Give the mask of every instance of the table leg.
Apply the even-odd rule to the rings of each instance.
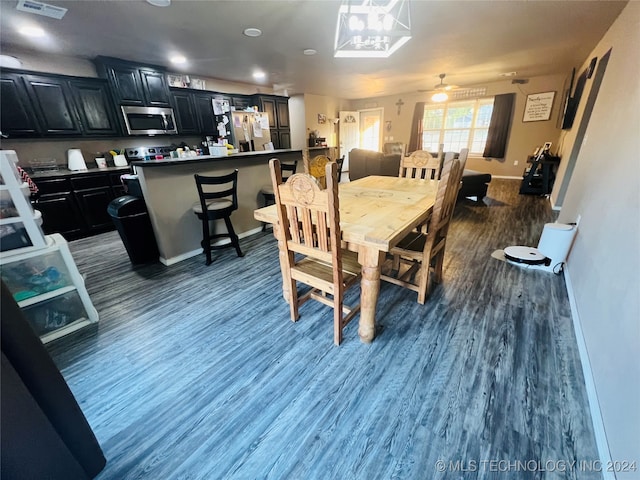
[[[375,333],[375,312],[380,286],[380,279],[381,265],[384,259],[384,252],[371,248],[361,248],[358,260],[362,266],[361,289],[361,308],[358,333],[362,342],[369,343],[374,339]]]

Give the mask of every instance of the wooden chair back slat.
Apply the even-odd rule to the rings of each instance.
[[[440,174],[442,163],[442,158],[435,158],[428,152],[421,150],[412,152],[408,157],[401,157],[399,176],[407,178],[432,179],[438,179]]]

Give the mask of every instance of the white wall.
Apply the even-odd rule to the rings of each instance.
[[[570,278],[577,311],[585,342],[612,460],[617,461],[636,461],[638,469],[635,473],[617,473],[619,480],[640,479],[640,171],[640,69],[638,60],[640,49],[640,2],[631,1],[589,57],[600,57],[612,47],[611,55],[559,217],[560,222],[574,221],[581,215],[578,233],[568,260],[567,272]],[[565,149],[569,152],[572,146],[568,134],[565,138]],[[572,130],[577,128],[581,118],[577,116]],[[581,104],[588,94],[585,90]]]

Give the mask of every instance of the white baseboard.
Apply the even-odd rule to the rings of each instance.
[[[198,247],[198,249],[187,252],[177,256],[168,258],[160,257],[159,261],[166,266],[170,266],[179,262],[200,254],[202,253],[202,249]],[[241,239],[253,235],[262,231],[262,227],[257,227],[257,228],[238,234],[238,237]],[[222,240],[214,243],[213,245],[217,246],[220,245],[229,244],[231,240]]]
[[[581,362],[590,411],[600,463],[603,466],[611,464],[611,457],[600,407],[587,349],[582,329],[569,272],[570,265],[567,263],[564,273],[565,283],[570,304],[574,331],[577,343],[579,355]],[[615,474],[602,467],[603,480],[616,480]]]

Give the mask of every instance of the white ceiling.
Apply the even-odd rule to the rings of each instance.
[[[214,1],[173,0],[169,7],[153,7],[143,0],[77,1],[49,0],[50,4],[70,9],[61,21],[16,10],[17,0],[0,0],[0,43],[3,49],[25,49],[88,58],[103,55],[169,67],[171,71],[180,72],[167,61],[169,53],[180,53],[188,58],[187,73],[245,83],[256,83],[251,77],[252,70],[259,68],[268,73],[264,85],[279,91],[286,88],[289,95],[307,93],[353,99],[396,94],[431,88],[439,81],[438,73],[447,72],[446,82],[464,86],[483,84],[501,80],[500,73],[516,71],[519,78],[568,72],[583,62],[624,7],[627,1],[436,1],[414,0],[411,5],[412,39],[389,59],[354,59],[333,57],[337,12],[341,2],[333,0],[289,1]],[[21,37],[15,29],[24,23],[36,23],[48,32],[47,40],[36,43]],[[247,27],[258,27],[264,32],[260,38],[248,38],[241,33]],[[314,56],[303,56],[304,48],[314,48],[318,53]]]

